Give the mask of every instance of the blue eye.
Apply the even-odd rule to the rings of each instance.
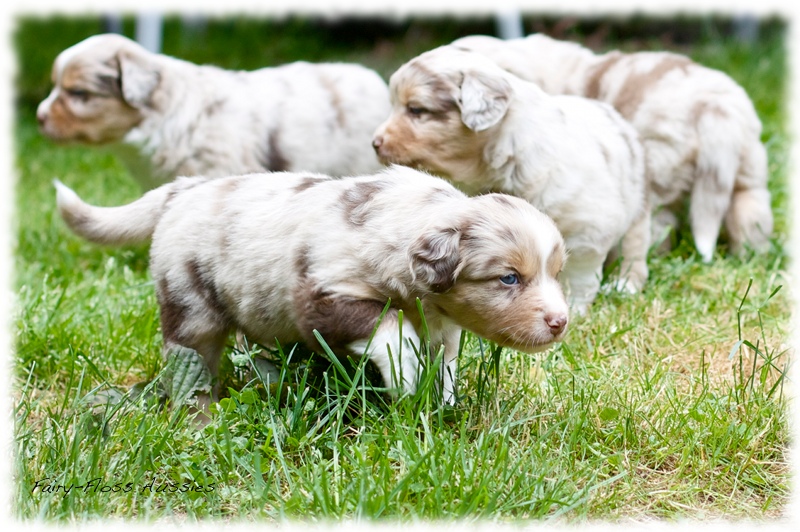
[[[519,284],[519,279],[517,275],[512,273],[511,273],[500,278],[501,283],[505,285],[512,285]]]
[[[409,113],[413,115],[418,116],[424,113],[425,109],[420,107],[412,106],[409,105],[407,108]]]

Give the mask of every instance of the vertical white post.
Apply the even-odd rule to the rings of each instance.
[[[736,16],[733,21],[733,28],[735,37],[742,42],[751,43],[757,40],[759,32],[759,21],[757,17],[751,13],[747,13]]]
[[[497,31],[500,38],[505,39],[523,38],[524,32],[522,18],[520,11],[517,9],[510,9],[499,12],[496,16]]]
[[[161,52],[162,41],[163,19],[160,13],[149,12],[137,14],[135,36],[136,41],[149,51],[155,53]]]

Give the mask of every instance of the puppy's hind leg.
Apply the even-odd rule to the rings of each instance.
[[[164,341],[163,355],[168,361],[172,355],[190,350],[201,356],[211,379],[211,389],[199,389],[196,395],[196,408],[200,415],[197,420],[202,424],[208,421],[208,411],[211,401],[218,401],[219,383],[217,379],[220,359],[230,328],[228,323],[218,306],[209,305],[207,294],[189,291],[183,292],[171,291],[165,278],[159,282],[157,293],[161,314],[161,324]]]
[[[769,240],[773,227],[773,216],[770,205],[770,194],[767,188],[738,191],[734,192],[731,206],[726,216],[725,224],[727,231],[731,251],[737,255],[741,255],[748,246],[755,251],[761,253],[765,252],[769,247]]]

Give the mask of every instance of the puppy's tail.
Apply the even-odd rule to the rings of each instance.
[[[137,243],[145,241],[151,237],[158,222],[165,209],[168,200],[173,193],[174,183],[167,184],[146,193],[139,199],[125,206],[113,207],[100,207],[87,204],[72,190],[57,179],[55,181],[57,206],[61,216],[73,232],[92,242],[107,245],[120,245]]]

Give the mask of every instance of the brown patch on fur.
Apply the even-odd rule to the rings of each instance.
[[[223,98],[218,98],[208,103],[204,108],[203,112],[206,116],[210,117],[214,115],[220,111],[224,106],[227,100]]]
[[[241,182],[241,176],[229,177],[218,181],[217,192],[212,210],[215,215],[219,215],[223,211],[227,201],[228,196],[240,186]]]
[[[507,197],[501,193],[493,193],[486,196],[498,203],[509,208],[514,208],[514,203]]]
[[[369,203],[375,195],[386,187],[387,183],[384,181],[370,181],[368,182],[358,183],[354,185],[342,192],[340,199],[343,209],[343,214],[346,221],[352,225],[357,226],[363,225],[366,221],[369,211]]]
[[[267,153],[264,161],[261,162],[262,166],[269,171],[275,172],[286,171],[289,169],[289,165],[288,161],[283,154],[279,146],[279,135],[277,130],[272,130],[269,135]]]
[[[170,189],[165,197],[164,206],[168,205],[174,198],[184,192],[204,183],[208,182],[212,178],[197,176],[199,177],[185,177],[179,178],[170,184]]]
[[[196,260],[192,260],[186,263],[186,268],[192,289],[202,297],[208,309],[221,321],[226,322],[230,321],[228,317],[229,313],[227,307],[222,301],[215,285],[213,281],[201,265]]]
[[[348,345],[355,341],[369,338],[375,328],[378,318],[383,310],[385,304],[377,301],[352,299],[329,295],[321,291],[315,291],[307,305],[299,315],[299,328],[308,346],[316,351],[321,352],[322,348],[312,331],[317,330],[331,349],[335,352],[344,354]]]
[[[630,119],[638,108],[642,101],[646,92],[654,85],[658,82],[668,73],[676,69],[686,69],[693,62],[687,58],[676,56],[669,56],[661,61],[653,68],[649,71],[643,74],[632,74],[626,79],[613,104],[623,117]]]
[[[319,79],[322,86],[329,92],[331,104],[335,111],[336,123],[340,129],[344,128],[346,124],[346,114],[342,102],[341,96],[336,86],[327,76],[320,74]]]
[[[440,113],[446,113],[458,108],[457,102],[452,98],[452,86],[439,75],[426,67],[422,63],[418,62],[413,65],[418,75],[424,79],[423,85],[429,90],[433,101],[428,104],[426,108],[429,112]]]
[[[100,74],[95,77],[97,89],[104,95],[110,96],[114,98],[122,98],[121,84],[120,79],[118,76]]]
[[[170,291],[167,280],[164,277],[158,280],[157,299],[160,309],[160,318],[163,338],[165,344],[180,344],[182,339],[180,332],[181,326],[185,320],[186,306],[182,303],[178,301]]]
[[[354,341],[368,338],[375,327],[377,320],[384,308],[385,302],[362,300],[337,296],[316,285],[313,279],[309,275],[310,261],[308,248],[300,248],[295,259],[295,267],[297,271],[298,280],[293,291],[294,306],[298,328],[307,346],[311,349],[320,352],[324,351],[312,332],[318,330],[332,351],[346,355],[345,348]]]
[[[307,246],[299,249],[296,256],[294,261],[296,270],[298,275],[301,279],[305,279],[308,275],[310,267],[310,261],[309,257],[310,251]]]
[[[604,76],[615,64],[624,57],[622,53],[618,52],[612,52],[607,55],[605,60],[594,67],[588,74],[584,90],[584,95],[589,98],[595,99],[599,99],[600,95],[600,87]]]
[[[303,180],[291,190],[296,193],[299,193],[312,187],[320,183],[325,182],[331,180],[327,177],[315,176],[308,176],[301,179]]]

